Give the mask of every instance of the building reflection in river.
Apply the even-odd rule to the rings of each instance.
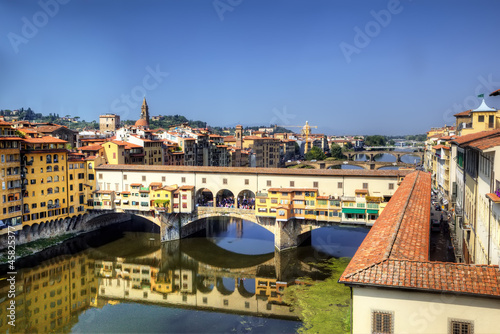
[[[72,255],[56,255],[45,261],[32,261],[41,264],[18,269],[16,277],[16,327],[7,324],[6,311],[9,304],[7,280],[0,281],[0,331],[13,333],[22,332],[69,332],[78,321],[80,314],[89,308],[124,302],[135,302],[228,312],[298,320],[298,315],[283,303],[282,296],[286,287],[297,283],[296,278],[311,274],[311,266],[297,260],[297,251],[265,254],[256,256],[232,254],[223,256],[228,262],[212,254],[216,251],[196,250],[201,241],[188,239],[159,245],[152,252],[135,257],[118,257],[90,248]],[[212,255],[204,258],[203,254]]]

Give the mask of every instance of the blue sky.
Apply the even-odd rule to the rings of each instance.
[[[243,0],[141,0],[44,0],[38,1],[0,0],[0,109],[32,108],[35,112],[77,115],[90,122],[106,112],[117,113],[124,119],[138,119],[143,95],[147,98],[151,115],[181,114],[190,119],[205,121],[214,126],[255,125],[303,125],[305,121],[318,126],[317,132],[329,134],[383,134],[390,135],[423,133],[431,127],[454,123],[453,114],[480,105],[476,95],[484,93],[490,107],[500,108],[500,97],[487,97],[490,92],[500,88],[498,28],[500,5],[499,1],[451,1]]]

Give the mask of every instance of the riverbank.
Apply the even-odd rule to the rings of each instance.
[[[285,301],[299,310],[304,325],[299,329],[298,333],[350,333],[351,329],[350,312],[352,302],[349,288],[342,284],[338,283],[338,279],[349,263],[350,258],[332,258],[320,266],[330,271],[331,276],[324,281],[314,283],[304,279],[305,285],[295,285],[285,290]]]
[[[81,233],[68,233],[56,237],[41,239],[31,242],[25,244],[17,245],[15,251],[16,260],[29,256],[42,251],[46,249],[62,243],[67,240],[71,239],[80,234]],[[7,263],[8,259],[8,247],[0,251],[0,265]]]

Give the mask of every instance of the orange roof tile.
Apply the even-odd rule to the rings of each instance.
[[[452,115],[455,117],[470,117],[471,115],[471,111],[473,110],[468,110]]]
[[[413,172],[406,177],[366,237],[340,278],[338,282],[350,285],[370,286],[392,288],[405,288],[421,290],[431,292],[448,292],[488,296],[500,297],[500,272],[498,266],[479,265],[439,262],[432,262],[428,260],[430,227],[430,203],[431,181],[430,174],[422,172]]]
[[[476,148],[480,150],[485,150],[496,146],[500,146],[500,136],[499,136],[497,137],[496,137],[480,139],[467,143],[466,146]]]
[[[492,137],[500,135],[500,129],[494,129],[496,130],[482,131],[466,135],[455,137],[452,141],[452,142],[460,145],[468,142],[482,138]]]
[[[66,141],[55,137],[47,136],[43,136],[45,137],[37,138],[26,138],[25,137],[24,142],[29,143],[52,143],[54,144],[59,143],[69,143]]]
[[[229,174],[234,173],[243,173],[263,175],[307,175],[330,176],[351,176],[374,177],[386,178],[387,177],[403,177],[409,174],[409,171],[391,170],[376,170],[354,169],[350,170],[346,169],[300,169],[278,168],[235,167],[190,166],[178,166],[156,165],[105,164],[96,167],[96,169],[101,170],[134,171],[152,172],[154,171],[177,172],[181,173],[186,172],[196,172],[219,173]]]
[[[432,149],[444,149],[449,150],[450,148],[450,147],[440,144],[439,145],[433,146]]]

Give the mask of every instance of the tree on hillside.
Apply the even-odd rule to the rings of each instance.
[[[314,146],[306,153],[305,158],[307,160],[324,160],[326,157],[325,153],[319,148]]]
[[[330,152],[332,157],[337,159],[341,159],[344,157],[342,149],[342,147],[339,147],[341,146],[335,143],[332,143],[330,148]]]

